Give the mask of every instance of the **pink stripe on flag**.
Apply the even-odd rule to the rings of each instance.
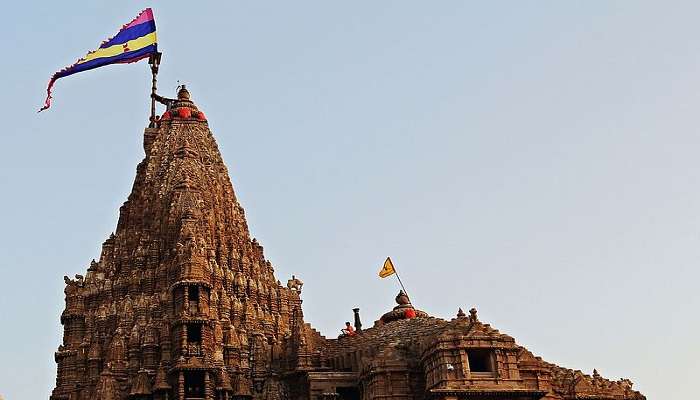
[[[145,22],[150,21],[154,19],[153,14],[151,8],[147,8],[135,19],[131,22],[123,27],[122,29],[125,29]]]

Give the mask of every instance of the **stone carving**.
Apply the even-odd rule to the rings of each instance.
[[[301,306],[302,281],[294,276],[284,286],[275,278],[273,265],[265,259],[262,246],[250,236],[243,209],[237,201],[228,173],[203,113],[198,108],[183,85],[176,99],[168,99],[168,111],[144,132],[145,159],[138,165],[132,192],[120,209],[116,231],[103,243],[100,258],[89,263],[86,275],[64,276],[66,307],[60,317],[65,337],[54,355],[57,366],[56,384],[50,400],[202,399],[295,400],[320,399],[407,400],[479,397],[531,399],[588,399],[643,400],[644,396],[633,390],[630,380],[608,381],[594,370],[593,377],[547,363],[515,343],[514,339],[479,321],[474,307],[467,316],[461,309],[451,322],[437,318],[415,308],[403,290],[395,298],[396,304],[370,329],[362,329],[357,308],[354,312],[358,335],[327,339],[305,322]],[[338,325],[351,318],[338,319]]]
[[[58,375],[51,399],[77,399],[79,388],[91,389],[100,399],[163,398],[176,399],[190,391],[203,389],[204,398],[225,398],[252,390],[248,342],[250,335],[270,335],[279,342],[291,329],[291,316],[287,310],[300,309],[299,291],[280,286],[262,252],[262,247],[250,237],[242,209],[236,199],[228,174],[206,120],[191,99],[186,88],[180,87],[177,99],[171,100],[168,117],[159,119],[157,126],[145,129],[146,156],[138,168],[132,193],[121,208],[116,231],[103,243],[101,258],[90,262],[86,276],[65,277],[66,308],[61,317],[64,328],[64,342],[56,353]],[[282,365],[280,350],[276,361],[264,354],[256,354],[256,374],[271,372],[272,364]],[[277,295],[276,316],[269,312],[269,293],[286,292],[282,300]],[[83,359],[75,358],[81,349],[86,353]],[[243,304],[250,312],[243,315]]]
[[[410,304],[410,302],[409,298],[406,293],[402,290],[400,290],[395,299],[396,303],[400,305],[406,305]]]
[[[470,322],[478,322],[477,313],[477,312],[476,308],[471,308],[469,311],[469,318]]]
[[[292,275],[292,277],[287,283],[287,287],[291,290],[295,291],[300,294],[303,286],[303,282],[299,279]]]
[[[99,381],[97,391],[97,398],[104,400],[119,400],[121,397],[119,388],[113,374],[109,371],[108,367],[101,375]]]
[[[381,316],[380,323],[387,323],[393,321],[418,317],[426,317],[429,315],[423,311],[415,309],[411,303],[409,298],[402,289],[395,298],[397,305],[390,311]]]

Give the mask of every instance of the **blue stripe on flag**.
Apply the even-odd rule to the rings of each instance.
[[[122,44],[134,39],[144,36],[148,34],[156,31],[155,21],[151,20],[128,28],[121,31],[114,37],[100,46],[100,48],[106,48],[118,44]]]
[[[56,74],[54,78],[56,79],[74,74],[80,72],[100,67],[105,65],[119,63],[127,63],[139,60],[153,53],[157,52],[157,44],[153,44],[138,50],[123,53],[115,56],[99,58],[80,64],[78,64],[64,71],[61,71]]]

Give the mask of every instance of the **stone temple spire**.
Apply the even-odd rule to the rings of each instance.
[[[194,103],[187,89],[182,85],[175,99],[158,98],[169,107],[160,118],[154,118],[144,133],[145,158],[139,163],[132,191],[121,208],[116,231],[104,242],[99,260],[90,262],[85,276],[65,277],[65,308],[60,318],[65,334],[56,354],[57,378],[50,400],[317,400],[385,400],[478,398],[535,400],[586,399],[645,400],[628,379],[607,380],[594,371],[593,376],[548,363],[516,343],[514,338],[481,321],[474,307],[449,321],[437,318],[415,308],[404,291],[397,293],[395,306],[371,326],[360,329],[359,308],[354,309],[357,332],[328,340],[304,321],[300,296],[304,283],[293,275],[283,288],[256,240],[251,238],[245,217],[204,114]]]
[[[243,210],[236,198],[227,170],[203,112],[195,106],[187,89],[183,86],[155,127],[146,128],[144,136],[145,159],[139,164],[131,193],[120,209],[116,232],[105,241],[99,261],[92,263],[85,277],[66,278],[66,308],[61,317],[64,328],[64,341],[57,351],[58,375],[52,399],[88,399],[97,396],[120,398],[216,399],[231,396],[246,396],[267,377],[275,361],[270,356],[282,352],[269,347],[280,346],[284,337],[290,333],[292,314],[297,322],[301,317],[299,293],[278,283],[261,247],[250,235]]]

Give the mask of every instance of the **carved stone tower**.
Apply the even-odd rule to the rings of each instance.
[[[116,231],[104,242],[100,259],[91,263],[84,277],[66,278],[66,307],[60,318],[64,328],[64,339],[55,356],[58,367],[56,386],[51,396],[52,400],[105,399],[222,399],[251,397],[279,366],[283,337],[291,335],[291,326],[302,320],[298,285],[281,286],[273,275],[273,266],[264,258],[262,247],[250,236],[243,211],[236,198],[228,173],[204,115],[194,104],[183,85],[177,97],[155,127],[145,129],[144,140],[145,158],[139,165],[131,194],[121,208]]]
[[[415,308],[403,291],[396,296],[396,305],[368,328],[362,328],[358,308],[353,309],[356,330],[328,340],[304,322],[300,296],[303,283],[293,275],[284,287],[274,278],[272,265],[264,258],[263,249],[249,234],[243,210],[237,201],[227,171],[203,113],[194,104],[183,86],[175,99],[163,99],[169,109],[144,132],[145,159],[138,165],[133,190],[121,209],[116,231],[104,243],[99,261],[92,261],[85,276],[66,277],[66,307],[61,316],[65,337],[54,357],[59,369],[51,400],[231,400],[473,400],[645,400],[628,379],[606,380],[595,369],[592,376],[546,362],[516,343],[515,339],[480,321],[474,307],[466,314],[460,308],[455,318],[446,321]]]

